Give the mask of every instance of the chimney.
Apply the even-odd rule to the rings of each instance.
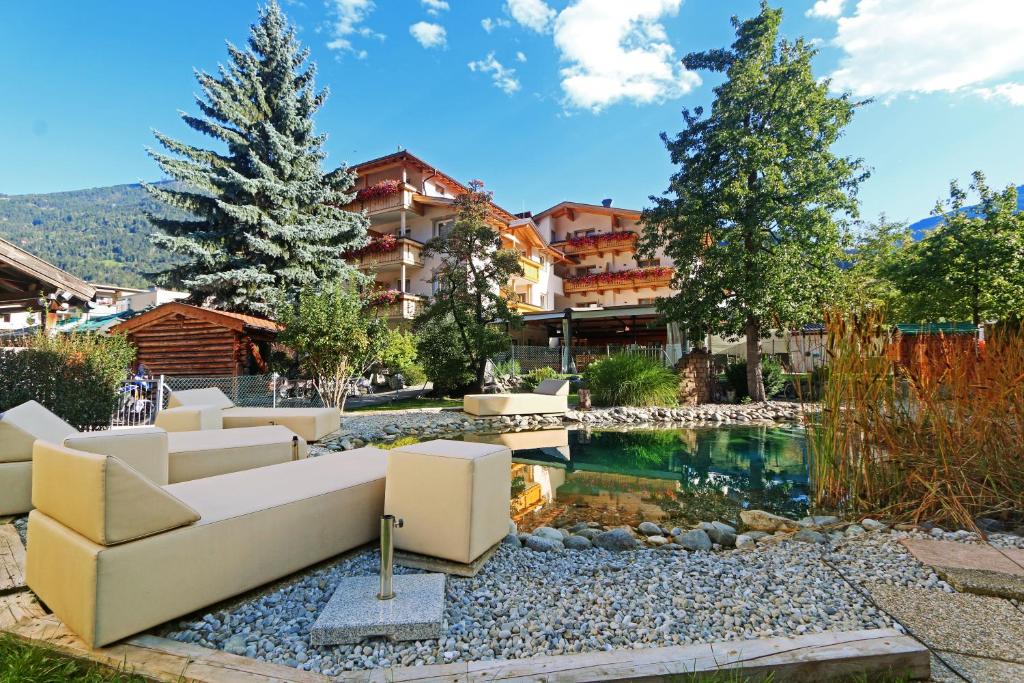
[[[606,208],[610,208],[612,204],[612,198],[606,198],[601,201],[602,206]]]

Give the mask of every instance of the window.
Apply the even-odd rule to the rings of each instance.
[[[547,304],[547,294],[543,293],[539,295],[539,304],[541,308],[545,308],[546,310]]]
[[[432,276],[431,285],[431,291],[432,295],[436,295],[439,289],[439,278],[436,273]]]
[[[435,237],[447,237],[450,233],[454,225],[454,218],[438,219],[434,222],[432,235]]]
[[[638,305],[654,305],[657,299],[654,298],[638,298]]]
[[[2,313],[4,314],[0,314],[0,323],[10,323],[11,321],[11,314],[9,313]]]
[[[577,230],[573,231],[572,236],[577,237],[592,236],[598,234],[598,230],[591,228],[585,229]]]
[[[659,267],[661,264],[660,259],[656,258],[651,259],[638,259],[638,267],[643,268]]]
[[[596,268],[592,266],[580,266],[575,268],[575,276],[583,276],[591,274]]]

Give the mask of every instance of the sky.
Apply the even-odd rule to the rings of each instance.
[[[641,208],[666,188],[672,167],[658,133],[680,131],[682,108],[709,107],[720,75],[685,70],[680,58],[688,52],[728,46],[735,37],[729,18],[756,15],[758,0],[288,0],[281,3],[318,66],[318,82],[332,93],[317,117],[318,130],[329,134],[327,165],[353,164],[404,148],[460,180],[482,179],[505,209],[538,211],[564,200],[596,203],[610,197],[618,207]],[[1018,35],[1024,19],[1023,0],[772,0],[784,9],[783,35],[811,39],[820,51],[813,68],[835,91],[874,101],[860,108],[835,151],[863,158],[873,173],[860,190],[862,217],[913,220],[926,216],[954,178],[966,183],[973,169],[985,171],[992,186],[1024,183],[1024,42]],[[98,2],[2,0],[0,14],[0,194],[49,192],[159,179],[159,171],[144,151],[155,144],[153,129],[193,143],[205,143],[179,119],[179,111],[196,113],[194,70],[212,71],[227,59],[225,40],[243,46],[260,4],[255,0],[148,2],[113,0]]]

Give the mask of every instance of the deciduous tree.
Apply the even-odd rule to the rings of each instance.
[[[682,111],[686,128],[674,138],[661,134],[674,164],[679,165],[664,196],[651,198],[655,206],[645,212],[642,251],[650,254],[660,247],[675,261],[677,294],[661,303],[662,312],[693,331],[747,336],[748,387],[753,400],[765,399],[761,375],[760,340],[773,327],[787,327],[817,318],[821,305],[837,293],[842,250],[840,217],[856,214],[855,190],[866,174],[859,160],[835,155],[831,148],[853,116],[854,105],[847,96],[829,96],[829,81],[816,78],[810,66],[816,51],[805,40],[779,40],[780,11],[762,3],[759,16],[743,21],[733,18],[737,36],[731,48],[687,55],[683,61],[688,68],[723,72],[726,80],[717,87],[709,116],[700,108]]]

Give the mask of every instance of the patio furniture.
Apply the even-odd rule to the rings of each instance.
[[[440,439],[388,450],[385,513],[404,520],[404,525],[394,531],[395,547],[400,550],[466,564],[471,563],[506,536],[509,526],[511,450],[500,445],[460,442]]]
[[[30,515],[25,583],[64,623],[91,647],[102,646],[236,595],[376,539],[384,503],[385,453],[368,447],[337,455],[307,459],[158,487],[116,457],[97,455],[38,441],[34,447],[33,511]]]
[[[532,393],[478,394],[464,396],[463,412],[478,416],[523,415],[528,414],[564,414],[568,409],[569,382],[565,380],[543,380]]]
[[[223,429],[246,427],[272,425],[282,425],[292,430],[308,442],[313,442],[321,439],[325,436],[340,429],[340,412],[335,408],[284,408],[238,407],[217,387],[177,391],[170,393],[169,408],[186,408],[177,413],[179,419],[185,419],[189,409],[199,412],[220,409]],[[194,418],[202,420],[208,418]]]
[[[0,493],[0,514],[21,514],[31,510],[32,446],[39,439],[62,444],[73,449],[117,457],[156,484],[161,485],[270,465],[305,458],[308,450],[305,441],[284,426],[260,427],[230,430],[211,430],[167,433],[163,428],[130,428],[80,432],[34,400],[0,414]]]

